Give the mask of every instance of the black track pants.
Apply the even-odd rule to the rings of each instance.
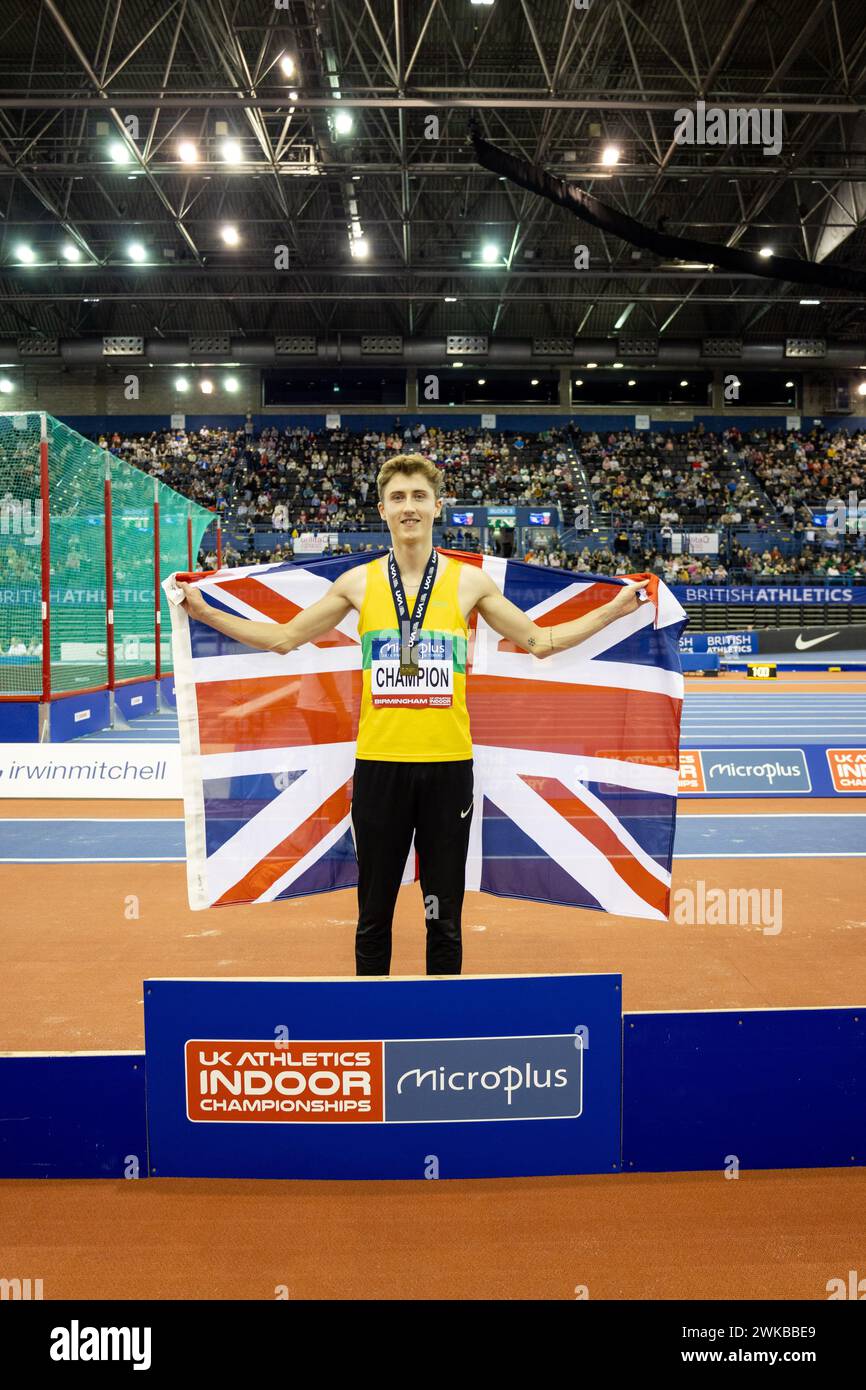
[[[355,764],[351,821],[359,869],[358,899],[359,917],[356,938],[356,973],[360,975],[388,975],[390,967],[393,913],[414,830],[427,929],[426,974],[460,974],[462,961],[461,918],[473,798],[473,760],[410,763],[358,759]]]

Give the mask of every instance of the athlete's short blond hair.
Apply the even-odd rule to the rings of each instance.
[[[379,500],[383,502],[385,489],[395,474],[400,473],[408,475],[421,474],[434,491],[434,497],[438,500],[442,493],[445,475],[432,461],[420,454],[399,454],[388,459],[382,466],[377,476],[376,482]]]

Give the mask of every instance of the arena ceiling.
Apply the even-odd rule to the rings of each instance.
[[[495,145],[571,181],[646,224],[693,238],[848,267],[862,267],[866,210],[866,27],[862,0],[463,0],[2,0],[0,10],[0,337],[135,334],[165,338],[218,331],[252,339],[279,334],[375,333],[426,336],[460,332],[506,337],[604,337],[619,331],[677,338],[727,333],[750,339],[819,334],[842,344],[866,340],[866,305],[854,291],[825,290],[816,306],[802,286],[668,261],[575,221],[567,212],[481,168],[466,130],[471,112]],[[758,144],[677,144],[675,112],[699,102],[779,110],[781,149],[768,155]],[[574,269],[577,243],[588,247],[588,268]],[[621,151],[615,166],[601,163],[610,144]],[[183,162],[183,142],[196,147],[197,163]],[[336,113],[352,117],[351,131],[337,130]],[[221,240],[224,226],[237,228],[237,245]],[[141,264],[130,261],[131,241],[145,253]],[[483,245],[497,248],[493,262],[482,261]]]

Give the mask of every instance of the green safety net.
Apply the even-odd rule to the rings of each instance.
[[[0,598],[0,692],[12,695],[40,694],[42,688],[41,551],[40,462],[40,415],[30,414],[0,414]]]
[[[201,537],[211,518],[210,514],[198,508],[193,516],[192,559],[188,558],[188,526],[189,504],[187,499],[160,482],[158,488],[160,529],[159,538],[159,584],[173,572],[194,570]],[[163,672],[171,669],[171,622],[168,602],[160,586],[161,663]]]
[[[111,456],[112,570],[114,613],[115,677],[116,682],[155,674],[154,479],[143,471]]]
[[[105,684],[108,675],[106,629],[105,582],[104,452],[68,427],[48,415],[48,454],[51,580],[50,623],[51,657],[51,693],[55,694]]]
[[[111,479],[115,682],[156,675],[156,595],[160,595],[162,672],[170,671],[170,621],[159,585],[171,571],[188,569],[188,516],[192,523],[193,562],[212,514],[139,469],[108,453],[52,417],[47,415],[51,574],[50,609],[52,695],[108,684],[105,494],[106,465]],[[39,694],[43,689],[41,601],[40,413],[0,415],[0,558],[3,564],[0,615],[0,696]],[[154,489],[160,504],[159,562],[155,556]]]

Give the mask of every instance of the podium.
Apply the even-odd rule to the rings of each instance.
[[[612,1172],[620,1168],[622,1042],[621,979],[618,975],[542,975],[526,976],[341,979],[158,979],[145,981],[146,1069],[150,1174],[157,1177],[385,1179],[496,1177]]]

